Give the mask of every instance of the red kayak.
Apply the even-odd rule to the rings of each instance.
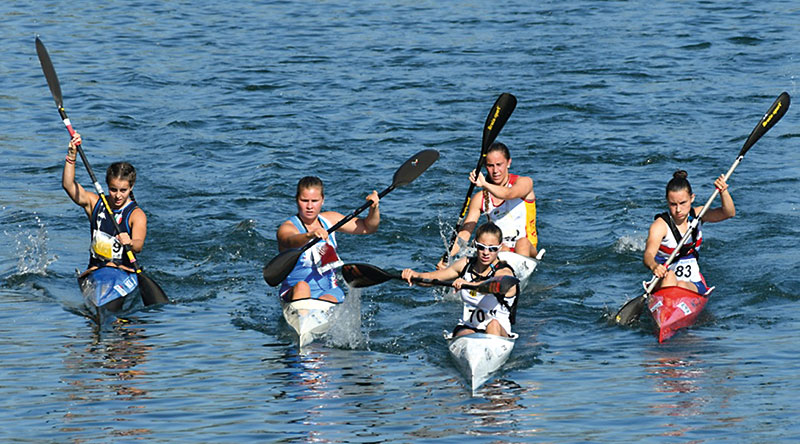
[[[712,288],[704,296],[698,293],[679,286],[667,286],[660,289],[651,295],[648,299],[648,307],[657,327],[657,335],[660,343],[664,342],[675,334],[679,329],[691,326],[705,306]]]

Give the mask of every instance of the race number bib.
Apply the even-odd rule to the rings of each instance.
[[[689,259],[683,259],[678,261],[669,267],[670,270],[674,271],[678,280],[692,282],[698,282],[702,280],[699,270],[699,265],[696,259],[691,258]]]
[[[118,260],[122,258],[122,245],[116,237],[111,236],[106,233],[99,230],[94,230],[92,238],[92,246],[91,250],[94,257],[104,260]]]

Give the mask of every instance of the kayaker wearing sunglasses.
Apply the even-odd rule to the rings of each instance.
[[[473,290],[461,289],[462,284],[482,282],[496,276],[514,276],[513,268],[497,258],[502,246],[502,232],[498,226],[490,222],[477,228],[474,244],[476,255],[472,257],[464,257],[456,261],[446,268],[424,273],[420,273],[410,269],[404,269],[401,276],[411,284],[414,277],[445,280],[454,280],[453,286],[457,291],[463,303],[463,311],[461,319],[453,331],[454,337],[478,332],[508,337],[510,335],[515,316],[518,286],[504,295],[484,294]]]

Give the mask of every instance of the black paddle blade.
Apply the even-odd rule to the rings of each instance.
[[[484,129],[482,147],[482,151],[485,155],[487,149],[494,141],[497,137],[514,110],[518,101],[511,93],[502,93],[498,98],[490,111],[485,124]]]
[[[643,295],[630,300],[626,303],[622,307],[617,313],[614,319],[618,325],[629,325],[640,317],[641,313],[644,309],[646,301],[646,296]]]
[[[160,286],[154,281],[142,272],[138,274],[138,280],[141,297],[145,306],[164,304],[170,303],[168,298]]]
[[[775,101],[768,110],[753,130],[749,136],[739,154],[740,157],[745,155],[748,150],[768,131],[779,121],[788,110],[790,103],[790,97],[787,92],[783,92]]]
[[[60,84],[57,77],[55,70],[48,53],[44,45],[37,36],[35,42],[36,49],[40,63],[53,97],[58,108],[62,108],[63,104],[62,93],[60,88]]]
[[[283,251],[272,259],[263,269],[263,276],[268,285],[273,286],[273,287],[279,285],[289,274],[294,267],[297,261],[304,250],[299,248]]]
[[[475,289],[482,293],[490,293],[498,295],[504,295],[519,283],[519,279],[512,276],[502,276],[500,277],[495,277],[476,285]]]
[[[418,177],[432,165],[439,157],[439,152],[432,149],[428,149],[419,152],[406,161],[394,174],[393,179],[392,187],[400,187],[409,184]]]
[[[370,264],[358,263],[349,263],[343,265],[341,269],[343,277],[350,287],[356,288],[367,287],[380,284],[394,277],[381,269]]]

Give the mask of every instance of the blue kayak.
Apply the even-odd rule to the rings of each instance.
[[[98,308],[105,306],[112,311],[117,311],[124,305],[130,304],[123,304],[123,298],[134,299],[138,294],[138,278],[136,274],[114,267],[101,267],[85,276],[78,279],[81,290],[84,296],[87,308],[97,307]],[[115,301],[120,302],[110,304]]]

